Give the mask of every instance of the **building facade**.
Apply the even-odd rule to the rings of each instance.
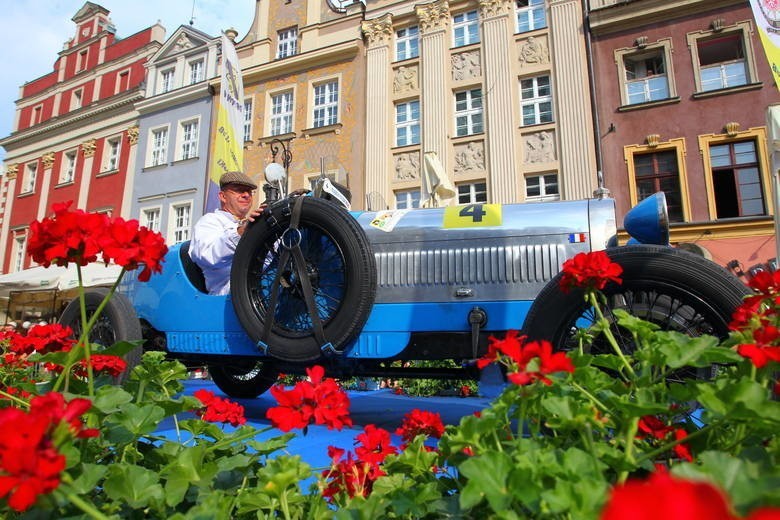
[[[244,137],[244,171],[262,185],[265,166],[274,160],[273,150],[278,150],[276,162],[282,163],[282,150],[287,149],[292,154],[289,166],[289,189],[309,188],[322,171],[330,178],[348,187],[352,193],[353,208],[362,208],[364,195],[363,178],[365,130],[365,64],[363,40],[360,31],[363,9],[360,3],[337,7],[321,0],[294,2],[283,0],[256,2],[256,12],[249,31],[236,45],[243,76],[245,114]],[[218,94],[219,86],[217,81],[214,87]]]
[[[636,202],[659,190],[666,192],[671,225],[671,240],[711,257],[720,265],[730,264],[747,269],[775,257],[774,211],[767,131],[767,107],[780,101],[758,34],[749,2],[742,0],[591,0],[589,15],[602,164],[606,184],[617,201],[619,218]]]
[[[427,3],[367,0],[363,29],[367,42],[366,162],[364,166],[369,205],[374,209],[415,207],[430,199],[430,183],[424,182],[423,153],[435,152],[457,194],[453,201],[460,204],[486,202],[498,203],[587,198],[597,187],[591,103],[585,47],[582,2],[575,0],[438,0]]]
[[[162,233],[169,245],[190,239],[193,224],[203,214],[206,177],[208,169],[208,150],[212,126],[213,98],[208,82],[217,75],[218,40],[190,26],[180,26],[146,64],[147,77],[145,98],[135,104],[139,114],[139,133],[133,189],[131,215],[146,227]]]
[[[30,222],[45,217],[54,203],[72,201],[77,208],[130,218],[131,195],[138,137],[138,116],[133,104],[143,96],[144,63],[161,45],[165,30],[157,24],[125,38],[118,38],[107,9],[88,1],[74,16],[75,34],[59,53],[52,72],[26,83],[20,88],[12,134],[0,140],[6,151],[5,164],[6,174],[3,179],[5,197],[0,235],[0,270],[4,273],[23,270],[31,265],[26,253],[27,236]]]

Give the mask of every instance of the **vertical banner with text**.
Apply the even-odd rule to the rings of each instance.
[[[239,62],[233,42],[224,33],[221,38],[222,58],[221,79],[216,121],[213,153],[210,166],[210,172],[204,212],[209,212],[219,207],[218,193],[219,189],[219,179],[222,174],[229,171],[243,171],[243,133],[244,103],[243,84]]]
[[[760,38],[775,81],[776,87],[780,88],[780,1],[776,0],[750,0],[751,6]]]

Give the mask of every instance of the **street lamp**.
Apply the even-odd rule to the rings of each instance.
[[[275,137],[269,144],[272,156],[272,162],[267,165],[265,169],[265,176],[268,183],[279,192],[279,197],[284,197],[286,193],[286,189],[289,166],[292,160],[292,154],[284,142]],[[278,197],[272,197],[268,192],[266,194],[267,199],[274,199]],[[280,155],[281,163],[276,162],[278,154]]]

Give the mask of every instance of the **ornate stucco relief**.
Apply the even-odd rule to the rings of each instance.
[[[546,64],[550,61],[547,43],[545,38],[531,36],[522,43],[519,48],[519,61],[522,67],[535,65]]]
[[[451,55],[451,62],[452,80],[457,81],[480,77],[482,75],[481,68],[481,59],[479,49],[467,52],[460,53]]]
[[[394,94],[417,90],[419,88],[418,71],[418,66],[402,66],[394,71],[393,88]]]
[[[527,135],[524,140],[524,162],[527,164],[548,163],[556,160],[556,151],[552,131],[543,131]]]
[[[367,40],[369,46],[377,46],[391,43],[394,35],[392,20],[392,15],[389,13],[379,18],[365,21],[361,23],[361,29]]]
[[[450,17],[449,6],[447,0],[441,0],[432,3],[419,6],[416,7],[416,13],[419,20],[419,24],[421,33],[432,32],[436,30],[446,28]]]
[[[406,153],[401,153],[394,156],[394,181],[407,181],[418,180],[420,177],[420,169],[419,152],[408,152]]]
[[[484,143],[480,141],[473,141],[468,143],[455,146],[454,153],[455,160],[454,173],[458,175],[481,171],[485,171],[484,147]]]

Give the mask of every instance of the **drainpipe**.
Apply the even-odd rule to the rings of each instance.
[[[600,120],[597,108],[596,98],[595,79],[592,50],[591,34],[589,18],[589,6],[590,0],[583,0],[583,27],[585,36],[586,52],[589,80],[590,99],[594,125],[594,139],[596,147],[595,154],[596,158],[597,178],[598,187],[593,194],[595,198],[602,199],[610,196],[610,191],[604,186],[604,182],[602,168],[602,154],[601,141]]]

